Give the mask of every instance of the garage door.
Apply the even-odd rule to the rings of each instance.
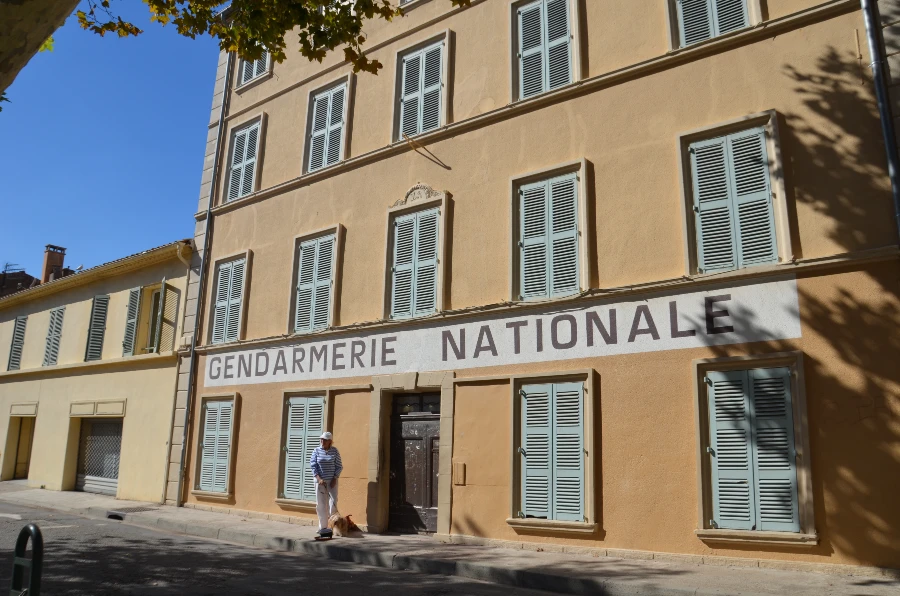
[[[122,427],[122,420],[100,420],[82,419],[76,490],[116,496],[120,458]]]

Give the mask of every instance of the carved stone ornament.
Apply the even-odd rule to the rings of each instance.
[[[391,206],[393,208],[411,204],[417,202],[435,199],[445,199],[449,194],[445,191],[436,191],[430,186],[422,183],[418,183],[410,188],[402,199],[400,199]]]

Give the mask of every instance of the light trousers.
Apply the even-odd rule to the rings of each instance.
[[[338,491],[338,487],[336,483],[334,487],[329,486],[331,481],[330,480],[324,485],[317,485],[316,511],[318,516],[319,528],[320,530],[328,527],[328,519],[337,511]],[[329,492],[331,496],[329,499]]]

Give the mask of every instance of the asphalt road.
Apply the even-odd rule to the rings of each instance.
[[[106,595],[158,594],[243,595],[321,594],[331,596],[374,594],[381,596],[406,595],[437,596],[447,594],[463,594],[477,596],[536,596],[547,593],[494,585],[461,578],[420,574],[339,562],[311,556],[279,553],[212,540],[207,540],[128,525],[117,521],[94,519],[0,503],[0,593],[6,593],[10,584],[13,550],[19,530],[30,521],[41,527],[45,545],[42,593],[49,596],[65,594]]]

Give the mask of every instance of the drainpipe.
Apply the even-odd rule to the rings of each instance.
[[[178,483],[176,499],[176,507],[183,507],[183,484],[189,421],[195,387],[194,372],[196,368],[195,355],[195,349],[200,328],[202,298],[204,294],[204,286],[207,270],[207,265],[212,233],[211,210],[216,198],[217,181],[220,162],[220,148],[224,134],[224,121],[230,97],[229,93],[232,71],[233,53],[228,53],[226,65],[226,74],[224,80],[223,97],[218,120],[218,127],[211,178],[211,183],[206,212],[206,228],[204,238],[204,246],[200,262],[200,271],[198,281],[198,298],[192,340],[190,348],[190,367],[183,425],[182,448],[178,473]]]
[[[865,23],[868,45],[872,61],[871,66],[873,73],[877,104],[880,117],[885,144],[888,164],[888,173],[891,184],[897,229],[900,234],[900,154],[891,111],[882,51],[881,31],[876,0],[861,0],[861,4]]]

